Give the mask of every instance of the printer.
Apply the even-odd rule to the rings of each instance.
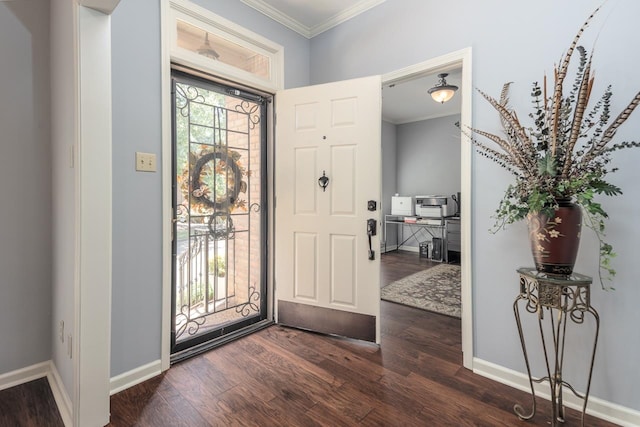
[[[391,214],[398,216],[415,216],[414,205],[414,198],[411,196],[401,196],[397,194],[392,197]]]
[[[415,215],[419,217],[441,218],[455,214],[455,207],[447,203],[448,199],[446,196],[436,195],[419,195],[415,197]]]

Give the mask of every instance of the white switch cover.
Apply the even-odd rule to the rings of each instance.
[[[156,172],[156,155],[152,153],[136,152],[136,171]]]

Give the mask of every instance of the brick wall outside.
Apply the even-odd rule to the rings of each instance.
[[[245,202],[245,206],[232,212],[232,217],[236,231],[235,236],[229,247],[229,251],[227,271],[227,293],[235,297],[230,300],[230,304],[241,304],[247,302],[250,294],[250,286],[260,292],[261,262],[261,217],[262,213],[250,208],[253,203],[261,205],[261,181],[262,177],[261,164],[261,145],[260,124],[252,125],[247,114],[229,112],[227,116],[227,142],[230,150],[241,154],[240,163],[245,169],[245,173],[242,179],[246,182],[246,192],[241,192],[238,197]],[[241,105],[239,98],[227,97],[227,108],[234,112],[239,104],[244,111],[248,111],[257,105],[252,103]]]

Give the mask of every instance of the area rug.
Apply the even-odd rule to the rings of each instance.
[[[461,305],[460,292],[461,284],[460,265],[442,264],[419,272],[394,282],[381,289],[381,299],[443,314],[457,318],[461,318]]]

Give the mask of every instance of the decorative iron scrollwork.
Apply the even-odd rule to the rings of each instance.
[[[182,323],[180,327],[176,331],[176,339],[182,336],[186,331],[189,335],[193,335],[197,334],[201,326],[207,321],[205,317],[190,318],[189,305],[184,304],[181,308],[181,312],[176,314],[176,324]]]
[[[193,86],[186,86],[178,84],[179,85],[175,85],[176,91],[178,96],[175,97],[176,101],[176,108],[179,109],[180,113],[183,117],[189,117],[189,102],[205,102],[204,96],[200,94],[197,88]]]
[[[209,234],[215,239],[233,239],[235,235],[235,230],[232,218],[227,212],[215,212],[214,214],[210,215],[208,224]]]
[[[239,304],[235,309],[237,313],[239,313],[244,317],[246,317],[253,313],[260,312],[260,307],[256,302],[260,303],[260,292],[256,290],[255,285],[250,285],[249,290],[250,293],[247,302],[243,304]]]
[[[249,125],[250,129],[254,129],[256,125],[260,123],[260,115],[254,112],[259,111],[260,105],[258,104],[252,104],[247,101],[243,101],[239,104],[235,106],[235,111],[246,114],[249,120]]]

